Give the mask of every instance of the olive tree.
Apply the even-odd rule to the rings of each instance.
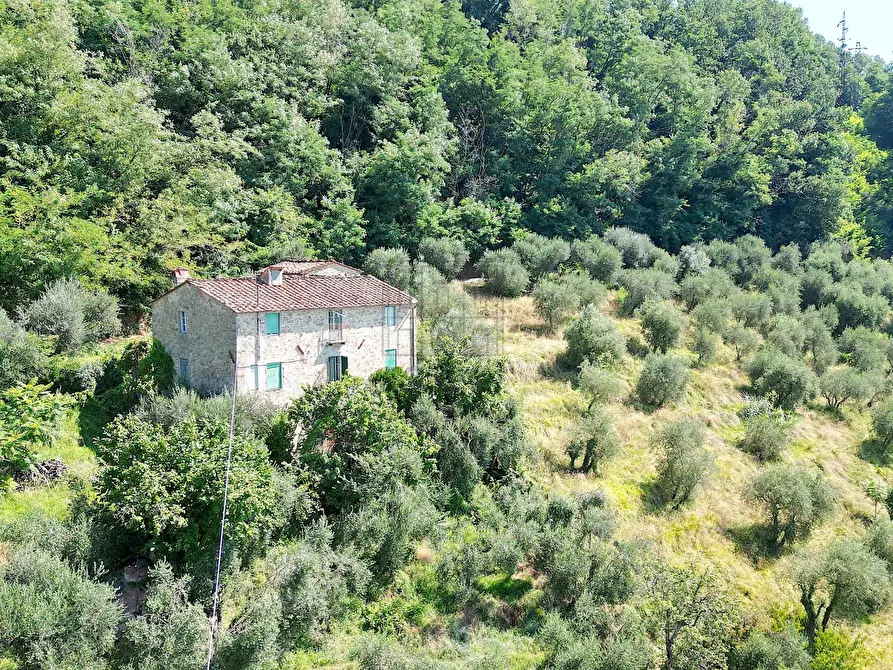
[[[615,282],[622,265],[622,255],[618,249],[608,244],[596,236],[593,236],[584,240],[575,240],[572,245],[572,258],[595,279],[607,285],[611,285]]]
[[[33,334],[29,333],[12,319],[0,308],[0,389],[4,389],[12,386],[17,383],[27,381],[41,375],[45,369],[48,361],[41,347],[40,339]]]
[[[713,456],[704,449],[705,429],[702,423],[687,418],[668,423],[652,436],[651,445],[658,454],[659,461],[655,489],[662,503],[674,509],[679,507],[689,500],[696,488],[714,466]]]
[[[529,233],[512,245],[512,250],[516,252],[530,276],[537,277],[556,270],[560,264],[568,260],[571,252],[570,244],[558,237],[548,238],[535,233]]]
[[[494,295],[505,297],[515,297],[521,295],[527,288],[529,284],[529,274],[516,250],[506,248],[493,251],[487,251],[476,266],[483,276],[487,280],[486,287]]]
[[[664,353],[678,343],[685,325],[685,319],[682,313],[670,304],[664,301],[647,303],[640,309],[640,318],[645,337],[653,351]]]
[[[578,389],[589,398],[589,408],[607,403],[619,397],[622,390],[622,384],[618,376],[610,371],[585,360],[581,366],[578,378]]]
[[[877,377],[869,373],[865,373],[847,366],[826,371],[819,380],[820,393],[826,400],[828,406],[836,410],[849,400],[859,401],[870,396],[877,385]]]
[[[733,325],[723,335],[726,341],[735,351],[735,359],[737,363],[756,350],[759,345],[760,341],[759,335],[751,329],[741,325]]]
[[[839,616],[849,616],[858,617],[878,610],[889,600],[891,585],[884,562],[860,543],[853,540],[841,539],[822,549],[805,551],[797,557],[794,567],[794,578],[800,593],[800,601],[804,609],[804,627],[810,652],[815,653],[817,636],[825,630],[832,619]]]
[[[620,311],[625,315],[631,315],[640,307],[647,302],[665,300],[674,297],[678,289],[673,277],[659,270],[652,268],[626,270],[620,273],[618,282],[625,291]]]
[[[853,367],[862,372],[868,372],[883,369],[886,363],[886,354],[890,339],[886,334],[861,326],[854,328],[846,328],[839,339],[838,345],[845,361]]]
[[[703,327],[698,330],[692,343],[692,351],[699,357],[697,362],[699,366],[709,365],[714,359],[716,355],[718,343],[718,336],[706,328]]]
[[[689,375],[688,365],[683,359],[665,354],[649,354],[645,360],[644,366],[636,386],[637,396],[644,405],[652,407],[661,407],[668,403],[679,399],[684,395]]]
[[[408,252],[401,248],[379,248],[373,250],[367,255],[363,268],[366,272],[402,290],[408,289],[412,278],[412,271],[410,259]]]
[[[746,498],[761,507],[767,518],[767,528],[769,539],[775,549],[780,549],[787,543],[808,535],[812,527],[832,510],[834,502],[833,493],[824,481],[821,473],[789,465],[775,465],[764,470],[751,480],[745,491]]]
[[[791,358],[772,348],[768,348],[760,351],[749,365],[747,371],[754,389],[759,394],[767,397],[778,407],[788,410],[793,410],[805,400],[813,391],[816,381],[815,375],[802,360]]]
[[[874,439],[882,446],[888,450],[893,443],[893,397],[887,397],[880,404],[873,408],[871,416],[872,422]]]
[[[615,456],[620,451],[620,440],[609,418],[598,408],[592,408],[582,416],[575,429],[575,434],[567,448],[567,453],[570,458],[570,469],[585,473],[591,472],[598,474],[599,466],[605,461]],[[582,459],[578,469],[576,462],[580,456]]]
[[[422,239],[419,248],[419,258],[433,266],[448,280],[454,279],[463,269],[469,258],[469,254],[464,244],[461,240],[445,237],[427,237]]]
[[[740,449],[755,456],[760,461],[776,460],[779,456],[787,441],[787,426],[782,418],[773,413],[762,413],[748,418],[745,422],[745,433],[738,445]]]
[[[586,305],[576,319],[572,321],[565,331],[564,336],[567,346],[564,356],[565,364],[576,369],[587,359],[593,362],[613,362],[623,357],[626,345],[626,338],[621,334],[612,320],[600,312],[595,305]]]

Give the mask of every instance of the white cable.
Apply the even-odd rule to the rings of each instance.
[[[236,398],[238,375],[238,336],[233,356],[234,370],[227,454],[224,483],[223,503],[217,554],[211,617],[210,621],[208,653],[205,668],[210,670],[214,647],[214,639],[217,620],[217,614],[219,599],[220,578],[224,541],[224,534],[227,511],[229,482],[230,476],[232,452],[234,437],[234,428],[236,404]]]

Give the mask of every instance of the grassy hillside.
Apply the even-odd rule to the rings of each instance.
[[[534,475],[546,486],[565,492],[599,488],[606,490],[618,517],[618,537],[652,541],[678,559],[712,564],[742,597],[748,617],[759,627],[769,628],[797,618],[800,603],[789,578],[790,550],[775,558],[767,558],[752,550],[753,531],[760,518],[742,496],[742,487],[759,468],[755,459],[734,446],[744,429],[736,412],[744,405],[748,378],[735,362],[733,351],[721,343],[715,362],[703,368],[694,367],[684,401],[647,414],[625,392],[606,408],[624,445],[620,456],[607,462],[598,477],[569,473],[564,452],[574,424],[587,404],[574,384],[575,376],[557,367],[556,356],[565,348],[561,332],[550,333],[536,313],[531,297],[507,300],[477,299],[479,311],[505,323],[503,349],[510,363],[512,387],[521,400],[529,437],[541,458]],[[885,474],[882,462],[865,460],[872,453],[867,442],[870,421],[864,408],[849,406],[840,415],[827,410],[821,398],[798,411],[784,460],[820,468],[836,492],[836,511],[815,530],[806,544],[819,545],[831,538],[863,535],[874,514],[874,505],[862,490],[865,481]],[[666,421],[682,417],[700,419],[708,428],[708,445],[716,460],[716,470],[692,502],[675,512],[658,511],[648,503],[648,486],[655,476],[655,455],[648,445],[651,432]],[[893,611],[888,609],[853,626],[862,634],[878,669],[893,669]],[[638,319],[617,317],[614,293],[605,307],[624,334],[633,338],[640,333]],[[629,390],[634,384],[643,362],[629,354],[616,368]],[[681,349],[676,352],[695,360],[692,353]],[[689,344],[693,333],[688,328],[684,345]]]

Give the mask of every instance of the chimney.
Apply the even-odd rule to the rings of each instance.
[[[283,270],[283,266],[269,266],[262,271],[261,277],[261,281],[266,284],[272,286],[282,286]]]
[[[175,287],[180,285],[190,279],[190,273],[188,269],[184,267],[179,267],[174,270],[174,281]]]

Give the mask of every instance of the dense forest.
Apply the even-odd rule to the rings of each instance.
[[[671,252],[688,243],[755,233],[774,248],[793,241],[804,247],[831,234],[850,235],[879,254],[893,249],[893,169],[885,151],[893,146],[893,78],[882,60],[861,55],[849,59],[842,79],[834,46],[811,33],[797,9],[767,0],[670,0],[468,2],[393,0],[351,6],[335,0],[281,3],[4,1],[0,45],[0,307],[13,312],[53,278],[74,275],[112,290],[132,322],[167,285],[169,268],[184,263],[209,275],[238,273],[274,257],[310,255],[358,263],[371,248],[399,245],[413,252],[426,234],[462,238],[474,258],[529,231],[571,240],[621,224],[647,234]]]
[[[893,670],[893,152],[893,66],[864,54],[846,55],[810,31],[798,9],[769,0],[467,0],[188,2],[145,0],[0,0],[0,670],[172,670],[303,669],[786,670]],[[242,275],[284,258],[337,258],[415,295],[420,316],[418,372],[389,369],[310,388],[284,408],[257,393],[206,397],[179,379],[171,359],[147,331],[148,305],[171,286],[171,270],[184,264],[199,276]],[[218,610],[212,604],[227,457],[232,452]]]

